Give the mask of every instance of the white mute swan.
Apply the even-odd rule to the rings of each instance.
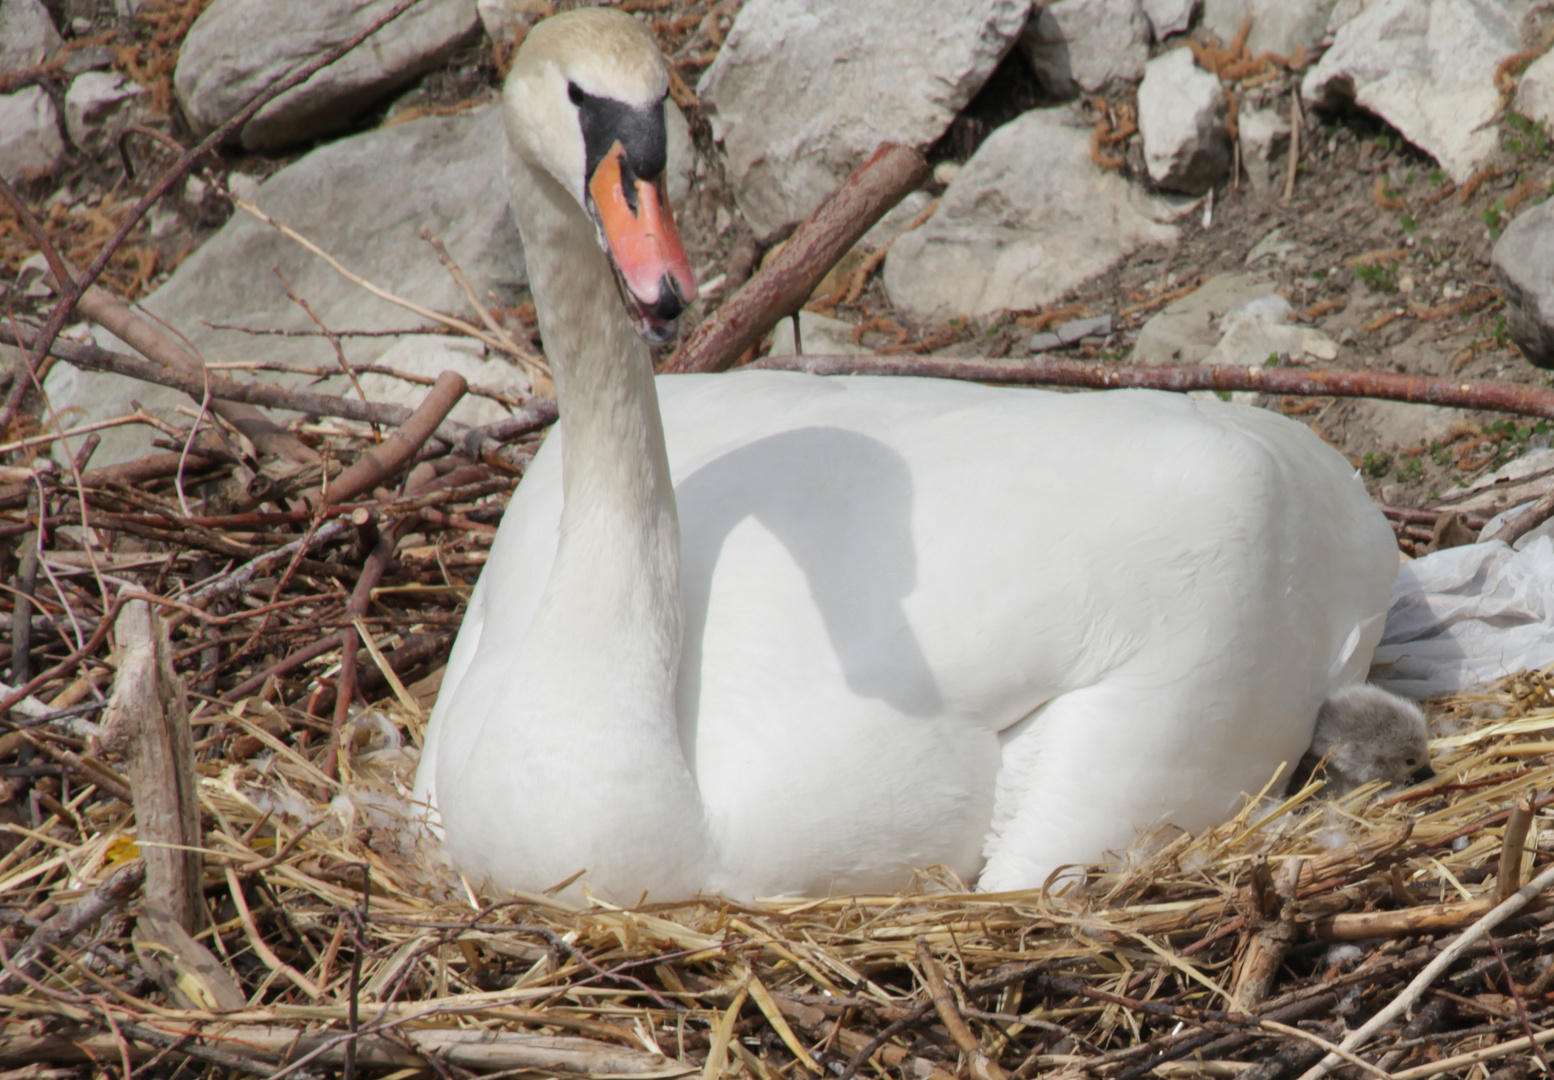
[[[1262,410],[1146,392],[1063,394],[914,379],[825,378],[771,371],[654,378],[644,336],[662,340],[696,287],[663,199],[665,67],[649,35],[627,15],[595,7],[544,20],[526,38],[505,89],[512,192],[563,419],[514,496],[470,604],[433,714],[417,780],[455,866],[485,888],[544,889],[586,871],[574,888],[629,902],[717,891],[741,897],[896,889],[918,868],[943,863],[987,891],[1037,887],[1062,863],[1097,860],[1164,820],[1192,830],[1219,821],[1309,746],[1316,710],[1332,687],[1364,677],[1397,566],[1393,536],[1348,463],[1304,426]]]
[[[1371,781],[1382,780],[1397,788],[1421,783],[1435,776],[1430,762],[1427,725],[1424,714],[1416,703],[1371,684],[1355,684],[1337,688],[1319,708],[1311,746],[1292,774],[1289,790],[1294,793],[1316,773],[1327,780],[1326,795],[1342,796]]]

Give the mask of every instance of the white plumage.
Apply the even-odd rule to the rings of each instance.
[[[450,857],[471,879],[496,888],[542,889],[586,869],[581,884],[622,901],[720,891],[740,896],[892,889],[937,862],[992,890],[1038,887],[1060,863],[1097,860],[1162,820],[1194,830],[1219,820],[1309,745],[1317,709],[1331,688],[1364,677],[1397,565],[1392,534],[1347,463],[1304,427],[1266,411],[1150,393],[1059,394],[912,379],[831,379],[781,373],[654,377],[591,221],[574,89],[643,109],[662,99],[667,80],[651,41],[628,16],[592,8],[541,23],[528,37],[507,88],[514,196],[563,417],[513,498],[467,613],[430,726],[416,789],[436,807]]]

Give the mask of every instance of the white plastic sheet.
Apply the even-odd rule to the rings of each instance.
[[[1554,664],[1554,541],[1542,535],[1517,552],[1499,540],[1446,549],[1401,565],[1393,588],[1384,634],[1374,656],[1370,679],[1385,688],[1420,700],[1480,687],[1520,669],[1539,669]]]

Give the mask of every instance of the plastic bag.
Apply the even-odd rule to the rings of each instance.
[[[1397,693],[1423,700],[1480,687],[1520,669],[1541,669],[1554,663],[1554,541],[1542,535],[1518,552],[1498,540],[1440,550],[1400,566],[1393,588],[1384,633],[1373,660],[1370,680]]]

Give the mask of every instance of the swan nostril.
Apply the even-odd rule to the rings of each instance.
[[[678,318],[686,306],[678,283],[672,275],[666,273],[660,277],[658,299],[647,308],[656,318],[666,321],[672,321]]]

